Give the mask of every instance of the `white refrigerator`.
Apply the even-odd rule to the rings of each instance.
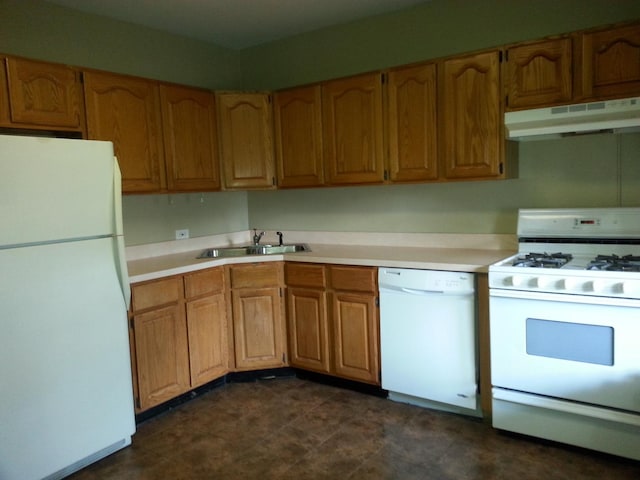
[[[111,143],[106,142],[0,135],[0,480],[21,480],[62,478],[130,444],[135,428],[127,321],[127,311],[130,298],[122,232],[120,174]]]

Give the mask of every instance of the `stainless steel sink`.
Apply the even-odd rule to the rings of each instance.
[[[305,244],[298,244],[272,245],[254,245],[238,247],[225,247],[206,249],[196,258],[202,258],[237,257],[251,255],[266,255],[292,253],[310,251],[310,248]]]

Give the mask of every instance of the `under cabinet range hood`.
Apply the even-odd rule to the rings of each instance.
[[[505,113],[506,138],[514,140],[528,140],[604,132],[619,133],[629,131],[640,131],[640,97],[629,98],[544,108],[509,112]]]

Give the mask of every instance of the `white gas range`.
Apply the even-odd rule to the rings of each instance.
[[[562,209],[520,210],[518,220],[519,253],[489,267],[493,424],[497,428],[545,438],[640,460],[640,208],[613,208],[609,209]]]

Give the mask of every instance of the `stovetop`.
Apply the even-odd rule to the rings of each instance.
[[[523,291],[640,299],[640,208],[609,208],[605,209],[562,209],[520,210],[518,220],[519,253],[489,267],[489,288]]]
[[[555,253],[537,252],[528,252],[530,253],[519,254],[510,261],[512,267],[527,268],[549,268],[553,269],[562,268],[577,270],[606,271],[617,272],[640,272],[640,255],[626,254],[627,255],[609,254],[598,254],[592,257],[588,255],[576,256],[575,259],[573,254],[560,252]]]

